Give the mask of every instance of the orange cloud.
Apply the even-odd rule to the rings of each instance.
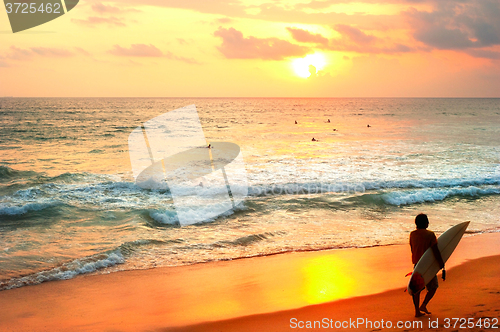
[[[217,22],[221,24],[225,24],[230,23],[234,21],[233,19],[226,17],[222,17],[224,18],[220,18],[216,19]]]
[[[163,54],[158,48],[151,44],[150,45],[142,44],[132,44],[130,48],[124,48],[118,45],[113,45],[114,49],[110,50],[109,53],[118,56],[141,57],[162,57]]]
[[[343,37],[348,39],[354,43],[364,45],[372,43],[377,40],[377,38],[373,36],[365,34],[364,32],[357,28],[352,27],[352,26],[341,24],[337,24],[334,29],[340,33]]]
[[[18,60],[26,60],[30,59],[34,56],[53,57],[70,57],[74,55],[73,53],[67,50],[63,49],[56,48],[38,47],[32,47],[29,49],[24,49],[18,48],[14,46],[10,46],[10,52],[4,57],[9,59]]]
[[[42,56],[55,57],[68,57],[73,56],[73,53],[63,49],[52,48],[40,47],[33,47],[29,49],[34,53]]]
[[[123,0],[123,2],[135,5],[146,5],[169,8],[176,8],[187,9],[201,13],[215,14],[233,18],[248,18],[276,22],[301,23],[306,24],[329,25],[333,22],[348,24],[354,21],[368,25],[373,25],[382,22],[385,24],[398,25],[404,24],[403,19],[396,19],[397,22],[390,22],[392,15],[367,15],[364,13],[356,13],[352,15],[337,12],[319,13],[309,13],[303,9],[307,8],[322,7],[324,2],[328,8],[331,4],[340,3],[358,2],[367,3],[375,3],[380,2],[375,0],[367,0],[357,1],[353,0],[313,1],[307,4],[290,4],[286,2],[274,1],[269,0],[268,2],[252,7],[260,10],[259,14],[255,15],[247,12],[250,6],[242,1],[236,0],[192,0],[188,1],[184,0]],[[420,0],[394,0],[390,3],[414,3]]]
[[[166,58],[170,59],[184,62],[190,64],[200,64],[199,62],[194,59],[190,58],[183,57],[177,56],[170,52],[167,52],[165,55]]]
[[[192,0],[188,1],[184,0],[124,0],[120,3],[127,3],[135,5],[145,5],[170,8],[189,9],[197,12],[223,15],[231,17],[235,17],[248,16],[245,12],[246,5],[238,0]]]
[[[262,39],[250,36],[251,37],[244,38],[242,32],[232,28],[227,29],[220,27],[214,34],[214,36],[222,38],[222,45],[216,48],[227,58],[230,59],[253,59],[276,60],[281,60],[288,57],[297,56],[303,56],[312,51],[308,48],[293,44],[287,41],[281,40],[277,38],[268,38]]]
[[[320,34],[313,34],[306,30],[299,29],[287,27],[286,29],[289,31],[294,39],[299,42],[307,43],[328,44],[328,39],[324,37]]]
[[[79,53],[86,56],[90,56],[90,53],[85,50],[84,49],[79,47],[75,47],[75,48],[77,51]]]
[[[173,60],[181,61],[190,64],[201,64],[194,59],[177,56],[170,52],[169,51],[164,54],[162,51],[155,46],[151,44],[148,45],[144,44],[132,44],[130,48],[125,48],[118,45],[114,45],[112,50],[108,51],[109,53],[117,56],[134,57],[162,57]]]
[[[92,10],[101,14],[107,13],[111,13],[116,14],[116,13],[133,12],[141,12],[141,11],[134,8],[131,8],[121,9],[117,7],[104,5],[101,3],[97,3],[92,5]]]
[[[10,66],[6,61],[2,60],[3,58],[4,57],[0,57],[0,68],[4,67],[2,68],[10,67]]]
[[[390,44],[390,40],[383,40],[374,36],[367,34],[360,29],[348,25],[338,24],[333,28],[342,35],[341,39],[335,40],[331,40],[326,48],[330,50],[339,51],[344,51],[371,54],[378,54],[382,53],[389,54],[404,53],[417,51],[416,48],[399,43]]]
[[[126,27],[126,24],[123,23],[121,19],[114,17],[105,18],[103,17],[89,17],[85,20],[77,19],[72,19],[71,21],[78,24],[89,27],[94,27],[97,25],[103,24],[107,24],[109,26],[115,26]]]
[[[30,51],[30,50],[18,48],[14,46],[11,46],[10,49],[10,53],[5,57],[8,58],[16,60],[25,60],[30,58],[33,56],[33,52]]]

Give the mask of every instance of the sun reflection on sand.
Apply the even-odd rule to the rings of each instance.
[[[348,274],[348,271],[355,271],[355,267],[353,262],[340,257],[330,256],[322,256],[312,260],[303,268],[304,276],[303,294],[304,298],[308,303],[313,304],[321,303],[349,297],[353,294],[358,285],[358,281],[352,274]]]

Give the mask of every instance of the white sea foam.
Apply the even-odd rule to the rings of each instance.
[[[119,250],[114,251],[106,254],[102,254],[91,257],[88,257],[84,259],[76,259],[59,267],[47,271],[43,271],[30,275],[24,277],[11,279],[5,284],[1,285],[1,289],[10,289],[28,285],[38,284],[46,281],[71,279],[80,274],[95,272],[96,270],[124,263],[125,259]]]
[[[76,275],[94,272],[98,269],[104,268],[118,264],[124,263],[125,259],[121,253],[117,250],[108,254],[107,254],[105,258],[99,259],[95,261],[77,260],[73,261],[67,270],[63,269],[68,267],[67,265],[62,268],[57,268],[50,271],[47,276],[41,273],[36,277],[40,282],[48,280],[65,279],[69,279],[75,277]],[[71,266],[71,265],[75,265],[75,267]]]
[[[427,188],[440,188],[461,187],[491,185],[500,185],[500,178],[493,178],[452,179],[428,179],[418,180],[414,179],[391,181],[374,181],[370,182],[366,181],[360,182],[319,182],[274,184],[270,185],[255,185],[249,187],[249,196],[291,195],[315,194],[328,193],[348,194],[355,193],[363,193],[368,190],[394,189]]]
[[[46,201],[48,202],[32,203],[27,203],[23,205],[14,205],[11,203],[0,203],[0,215],[7,215],[12,216],[21,215],[25,214],[29,212],[39,211],[61,204],[59,201]]]
[[[473,186],[464,188],[434,189],[427,189],[415,191],[401,191],[384,194],[382,195],[382,199],[387,203],[393,205],[409,205],[419,203],[441,201],[448,197],[455,196],[467,196],[472,197],[482,195],[500,194],[500,188],[480,188]]]
[[[438,188],[461,187],[473,186],[490,185],[500,185],[500,177],[480,177],[478,178],[447,178],[425,179],[414,179],[400,180],[386,181],[364,182],[363,184],[367,190],[371,190],[393,188]]]
[[[164,224],[168,224],[175,225],[179,224],[179,221],[175,212],[175,211],[170,210],[162,211],[158,211],[154,210],[156,211],[150,211],[149,216],[154,220],[160,223]]]
[[[4,202],[0,203],[0,215],[16,216],[49,208],[61,204],[106,210],[126,208],[141,209],[151,209],[173,208],[172,198],[167,190],[144,190],[132,182],[110,182],[83,184],[46,184],[37,188],[23,189],[18,191],[11,196],[3,196]],[[446,178],[438,179],[411,179],[392,181],[332,182],[306,182],[253,185],[248,187],[248,196],[252,197],[283,195],[312,195],[329,193],[334,194],[357,194],[372,190],[395,189],[404,189],[400,192],[394,192],[384,196],[384,202],[393,205],[410,204],[422,202],[428,202],[441,200],[449,196],[461,194],[455,189],[449,189],[458,187],[462,188],[500,185],[500,177],[479,177],[462,179]],[[201,205],[193,212],[197,217],[204,211],[202,202],[196,199],[196,194],[209,197],[214,196],[227,192],[227,187],[197,188],[197,191],[187,186],[178,198],[188,200],[192,206]],[[175,224],[179,222],[174,213],[153,211],[149,216],[160,223],[169,224]],[[483,189],[478,190],[476,194],[497,194],[496,189]],[[437,189],[424,192],[410,192],[406,190],[411,188],[426,189]],[[461,190],[463,195],[473,196],[473,189]]]

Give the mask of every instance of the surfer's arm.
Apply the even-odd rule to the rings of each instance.
[[[440,266],[440,269],[443,269],[444,267],[444,262],[442,258],[441,254],[438,248],[437,243],[435,243],[435,244],[431,246],[433,253]]]

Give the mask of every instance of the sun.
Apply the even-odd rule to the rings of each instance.
[[[326,63],[325,57],[320,53],[315,53],[307,55],[303,58],[298,58],[292,61],[292,65],[295,72],[297,76],[304,78],[308,78],[311,74],[323,69],[325,67]]]

